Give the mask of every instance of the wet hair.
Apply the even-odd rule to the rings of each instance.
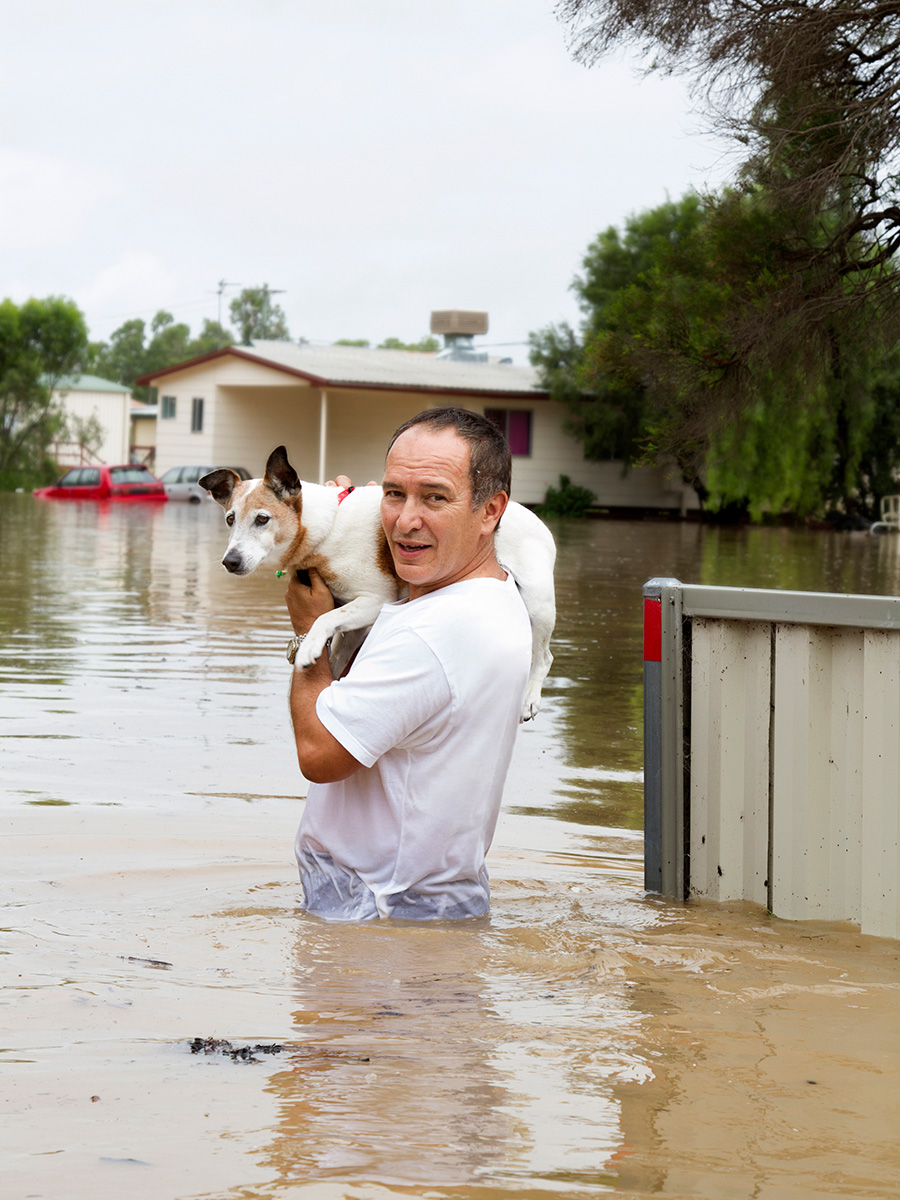
[[[388,453],[398,438],[408,430],[421,425],[434,430],[450,428],[470,444],[470,481],[473,510],[477,509],[499,491],[509,496],[511,487],[511,454],[505,435],[492,421],[480,414],[463,408],[449,406],[427,409],[405,422],[394,433],[388,446]]]

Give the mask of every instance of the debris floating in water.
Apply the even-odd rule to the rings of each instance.
[[[225,1039],[196,1037],[189,1042],[191,1054],[220,1054],[230,1058],[234,1061],[260,1062],[256,1055],[269,1054],[290,1053],[292,1057],[310,1060],[332,1059],[337,1058],[345,1062],[370,1063],[369,1055],[354,1054],[342,1049],[314,1044],[293,1043],[283,1044],[278,1043],[249,1045],[237,1047]],[[300,1065],[295,1063],[294,1070]]]
[[[257,1044],[252,1046],[234,1047],[228,1040],[196,1037],[191,1041],[190,1046],[192,1054],[203,1053],[218,1053],[230,1057],[235,1061],[259,1062],[255,1054],[275,1054],[280,1053],[284,1050],[284,1046],[276,1043],[268,1044]]]

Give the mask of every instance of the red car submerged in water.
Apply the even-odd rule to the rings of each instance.
[[[166,501],[167,495],[162,483],[145,467],[134,464],[115,466],[102,465],[73,468],[65,473],[54,485],[37,489],[32,493],[37,497],[51,499],[90,500]]]

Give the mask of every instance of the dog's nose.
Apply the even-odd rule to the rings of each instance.
[[[239,573],[242,566],[242,560],[240,555],[233,551],[226,554],[222,561],[223,564],[230,573]]]

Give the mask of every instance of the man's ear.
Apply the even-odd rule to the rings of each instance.
[[[229,508],[234,489],[240,481],[240,477],[232,469],[222,468],[208,473],[198,480],[198,484],[210,493],[213,498],[224,508]]]
[[[496,492],[487,502],[483,510],[483,532],[487,534],[492,533],[498,525],[499,521],[509,502],[509,496],[504,492]]]
[[[285,446],[281,445],[272,451],[267,461],[264,481],[279,498],[286,499],[300,494],[302,486],[298,475],[288,460]]]

